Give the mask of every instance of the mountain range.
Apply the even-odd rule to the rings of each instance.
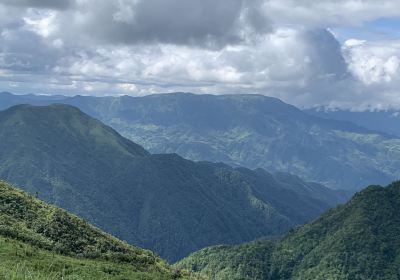
[[[0,178],[14,184],[48,202],[63,208],[87,220],[93,224],[127,242],[154,251],[170,261],[175,261],[203,247],[222,243],[237,244],[268,235],[280,235],[296,225],[304,223],[316,217],[326,209],[344,201],[348,193],[331,190],[319,184],[303,182],[300,178],[284,173],[271,174],[262,169],[234,168],[221,163],[195,162],[183,158],[175,154],[151,154],[142,147],[123,137],[114,130],[70,105],[56,104],[47,106],[18,105],[0,112]]]
[[[154,125],[168,129],[179,123],[174,129],[192,134],[194,130],[200,131],[196,137],[229,131],[240,125],[251,130],[250,139],[256,133],[272,133],[267,138],[272,141],[284,130],[282,141],[287,144],[289,140],[299,143],[301,149],[288,152],[296,154],[311,143],[288,137],[291,132],[299,136],[302,130],[314,141],[324,144],[329,151],[344,152],[342,156],[355,157],[353,164],[364,157],[364,166],[376,166],[381,161],[384,171],[396,176],[396,152],[399,139],[391,134],[345,122],[317,117],[277,100],[259,96],[198,96],[186,94],[155,95],[141,98],[121,97],[117,98],[20,96],[8,94],[9,103],[0,102],[6,109],[0,112],[0,178],[19,185],[26,193],[0,181],[0,253],[3,257],[0,266],[0,277],[20,279],[27,275],[41,279],[50,277],[68,279],[192,279],[231,280],[342,279],[400,279],[400,219],[396,216],[400,209],[400,181],[385,187],[372,185],[355,194],[349,202],[336,206],[346,200],[350,192],[326,187],[318,183],[305,182],[298,176],[279,171],[283,168],[272,168],[273,174],[261,168],[252,169],[232,164],[188,160],[174,153],[155,154],[121,135],[117,131],[69,104],[77,104],[98,119],[106,119],[121,131],[132,131],[139,135],[138,126],[144,132],[154,130]],[[150,249],[171,262],[181,260],[172,267],[154,253],[138,247]],[[370,179],[383,180],[382,174],[375,173],[370,177],[360,177],[360,181]],[[35,105],[12,105],[22,99]],[[140,127],[150,121],[151,129]],[[104,232],[108,232],[129,243],[119,240]],[[319,165],[325,164],[326,158],[320,158]],[[78,216],[72,215],[57,207],[61,207]],[[46,105],[57,101],[64,104]],[[228,244],[204,248],[215,244]],[[354,191],[356,186],[345,188]],[[394,163],[388,167],[385,162]]]
[[[204,249],[191,255],[178,263],[177,267],[190,269],[204,273],[212,280],[228,279],[233,280],[261,279],[265,280],[308,279],[379,280],[400,279],[400,219],[398,214],[400,210],[400,182],[396,182],[387,187],[371,186],[356,195],[346,204],[330,210],[314,221],[291,231],[284,237],[278,240],[261,240],[237,246],[218,246]]]
[[[54,98],[50,97],[30,95],[20,96],[4,93],[0,93],[0,108],[5,109],[13,105],[23,103],[44,105],[56,102],[73,105],[110,126],[126,137],[141,145],[152,153],[176,153],[189,160],[202,161],[223,162],[233,166],[241,166],[253,169],[263,168],[272,172],[286,172],[299,176],[304,180],[318,182],[335,189],[358,190],[369,184],[386,184],[399,178],[400,162],[400,139],[387,133],[376,131],[376,126],[364,128],[352,123],[318,117],[300,110],[277,99],[259,95],[197,95],[185,93],[160,94],[141,97],[98,97],[84,96],[66,97],[58,96]]]

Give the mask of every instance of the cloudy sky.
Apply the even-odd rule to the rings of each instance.
[[[400,1],[352,0],[124,0],[0,0],[0,90],[18,93],[108,95],[140,95],[178,91],[219,94],[256,93],[274,96],[301,107],[324,106],[357,109],[400,108]]]

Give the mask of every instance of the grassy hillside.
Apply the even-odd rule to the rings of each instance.
[[[22,105],[0,112],[0,177],[47,201],[86,219],[93,224],[129,243],[154,251],[170,261],[175,261],[203,247],[222,243],[235,244],[250,241],[263,236],[281,234],[297,224],[306,222],[341,200],[342,195],[320,185],[307,183],[296,177],[285,174],[273,175],[263,170],[235,169],[225,165],[202,162],[196,163],[182,158],[174,154],[164,155],[152,155],[136,144],[124,138],[112,129],[71,106],[63,105],[54,105],[43,107]]]
[[[329,211],[313,222],[293,230],[282,239],[278,241],[261,241],[239,246],[221,246],[204,249],[192,255],[178,263],[177,267],[188,268],[208,274],[211,279],[272,279],[276,280],[293,279],[329,279],[358,280],[400,279],[400,219],[398,214],[400,210],[400,181],[385,188],[378,186],[372,186],[354,196],[350,202]]]
[[[123,279],[179,279],[189,279],[189,276],[172,269],[168,264],[153,253],[124,243],[92,226],[85,221],[69,214],[65,211],[45,203],[28,194],[14,188],[4,182],[0,181],[0,279],[62,279]]]

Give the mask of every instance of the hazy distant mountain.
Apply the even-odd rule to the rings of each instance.
[[[92,226],[86,222],[60,209],[45,203],[5,183],[0,180],[0,253],[1,257],[0,268],[0,279],[116,279],[147,279],[170,280],[177,276],[168,264],[153,253],[124,243]],[[178,279],[193,279],[188,277],[178,277]]]
[[[306,279],[338,279],[351,280],[355,279],[372,280],[400,279],[400,219],[398,214],[400,210],[400,182],[386,187],[372,186],[355,195],[353,199],[345,205],[328,211],[317,220],[292,231],[279,241],[259,241],[237,246],[220,246],[204,249],[186,258],[177,265],[183,267],[206,273],[213,280],[240,280],[263,279],[267,280]]]
[[[25,104],[38,105],[57,102],[57,101],[61,101],[67,99],[67,97],[66,96],[58,95],[48,95],[50,96],[40,95],[29,94],[23,95],[15,95],[8,92],[0,92],[0,110],[3,110],[12,106],[20,104]]]
[[[357,189],[372,183],[386,184],[398,178],[400,174],[400,139],[366,129],[348,122],[342,122],[315,117],[305,113],[300,110],[277,99],[258,95],[225,95],[221,96],[175,93],[136,97],[98,97],[78,96],[55,101],[74,105],[89,114],[101,120],[114,128],[125,136],[154,153],[176,153],[188,159],[223,162],[236,166],[244,166],[250,168],[264,168],[270,171],[281,171],[299,175],[305,180],[319,182],[333,188],[350,189]],[[42,104],[51,103],[51,100],[41,100]],[[1,104],[6,103],[0,99]]]
[[[0,178],[18,185],[48,202],[53,203],[83,217],[103,229],[133,244],[153,250],[169,260],[175,260],[205,246],[222,243],[237,243],[251,240],[260,236],[281,234],[296,224],[303,223],[317,216],[325,209],[338,203],[342,198],[341,194],[317,184],[303,182],[299,178],[285,174],[272,175],[261,169],[253,171],[243,168],[234,169],[226,165],[203,162],[197,163],[182,158],[175,154],[164,154],[152,155],[138,145],[122,137],[116,131],[69,105],[53,105],[45,107],[36,107],[28,105],[19,105],[0,112]]]
[[[400,137],[400,111],[396,110],[367,111],[357,112],[342,110],[327,110],[323,108],[317,108],[313,109],[303,110],[307,113],[318,117],[338,120],[341,121],[348,121],[367,128],[373,130],[378,131],[392,135]]]

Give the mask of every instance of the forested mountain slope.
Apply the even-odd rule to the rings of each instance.
[[[224,243],[234,244],[252,240],[261,236],[281,234],[297,224],[303,223],[317,216],[326,209],[345,199],[342,194],[313,183],[306,183],[298,178],[287,174],[272,174],[260,169],[254,171],[243,168],[232,168],[226,165],[203,162],[196,163],[182,158],[175,154],[150,154],[140,146],[124,138],[112,129],[69,105],[54,105],[42,107],[19,105],[0,112],[0,177],[47,201],[86,219],[102,229],[132,244],[152,250],[171,261],[181,258],[194,251],[206,246]]]
[[[90,225],[85,221],[62,210],[38,200],[31,195],[18,190],[4,182],[0,181],[0,279],[84,279],[88,280],[95,279],[161,279],[169,280],[175,277],[179,279],[198,279],[185,272],[180,273],[174,269],[152,252],[128,245]]]
[[[204,249],[182,260],[177,266],[192,269],[209,275],[211,279],[230,279],[234,280],[257,279],[271,280],[298,279],[318,279],[377,280],[400,279],[400,219],[398,214],[400,210],[400,182],[396,182],[385,188],[378,186],[371,186],[354,196],[347,204],[328,211],[316,220],[292,231],[279,241],[267,240],[254,242],[238,246],[219,246]]]

